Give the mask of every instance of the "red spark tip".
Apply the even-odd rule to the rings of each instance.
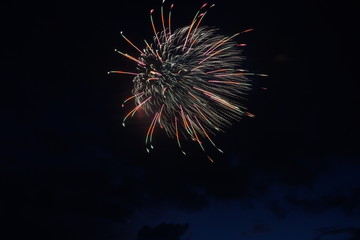
[[[246,115],[252,118],[256,117],[255,116],[254,114],[247,112],[245,112]]]
[[[242,33],[253,31],[255,30],[251,28],[251,29],[244,30]]]
[[[174,6],[174,4],[171,4],[170,9],[171,10]]]
[[[150,12],[151,15],[154,11],[154,9],[151,9]]]
[[[207,6],[208,4],[209,3],[204,3],[200,9],[201,9]]]

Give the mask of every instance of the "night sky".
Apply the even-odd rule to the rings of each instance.
[[[360,130],[358,66],[355,59],[355,49],[358,26],[355,5],[344,1],[240,1],[220,0],[209,2],[217,5],[206,14],[203,25],[218,27],[221,34],[228,35],[251,28],[256,29],[237,38],[238,43],[247,43],[243,53],[248,58],[244,65],[250,72],[267,73],[269,77],[252,77],[253,89],[247,97],[246,105],[255,118],[245,118],[214,138],[225,154],[214,154],[215,163],[210,162],[195,143],[183,144],[188,156],[182,155],[174,139],[169,139],[164,132],[157,131],[154,138],[154,150],[149,154],[145,150],[144,138],[151,120],[141,112],[129,120],[125,129],[121,124],[123,118],[131,108],[131,103],[124,109],[120,104],[131,95],[132,81],[130,76],[106,75],[109,70],[135,70],[135,65],[115,52],[115,48],[136,56],[136,52],[119,36],[122,31],[139,46],[143,46],[143,39],[151,40],[152,32],[148,11],[154,7],[158,14],[162,0],[136,1],[104,1],[81,2],[50,1],[46,3],[28,2],[2,3],[2,38],[1,53],[5,68],[2,72],[2,92],[0,183],[0,239],[172,240],[360,240]],[[173,28],[188,25],[203,1],[177,0],[173,11]],[[159,15],[154,12],[155,21],[160,24]]]

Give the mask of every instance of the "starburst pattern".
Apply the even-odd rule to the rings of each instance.
[[[124,117],[123,126],[128,117],[132,116],[141,108],[152,120],[146,134],[145,141],[147,151],[153,148],[152,141],[155,128],[159,126],[166,132],[169,137],[175,138],[182,153],[181,139],[190,139],[197,142],[204,152],[203,139],[207,140],[221,152],[210,136],[220,131],[231,125],[232,121],[240,119],[244,116],[252,116],[240,102],[244,100],[244,96],[251,86],[247,75],[254,75],[241,68],[244,58],[241,53],[241,48],[245,44],[238,44],[234,39],[241,34],[253,30],[249,29],[229,36],[220,35],[217,29],[200,25],[209,8],[214,7],[204,3],[197,12],[190,25],[171,31],[171,15],[174,4],[170,6],[167,18],[165,20],[164,7],[164,0],[161,6],[161,19],[162,27],[161,31],[157,31],[153,18],[154,8],[150,12],[150,20],[154,34],[153,41],[149,44],[145,39],[145,46],[142,51],[121,32],[121,36],[141,54],[137,58],[117,50],[115,51],[136,63],[138,72],[118,71],[112,71],[108,73],[115,73],[133,75],[134,88],[132,92],[133,95],[124,101],[134,100],[136,106]]]

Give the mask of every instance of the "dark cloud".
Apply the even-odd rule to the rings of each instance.
[[[154,227],[145,226],[139,231],[137,240],[180,240],[180,237],[184,235],[190,226],[187,224],[179,224],[163,223],[155,227]]]
[[[277,201],[268,201],[267,205],[271,212],[276,216],[278,220],[282,220],[283,219],[287,216],[287,212],[286,208],[285,208],[280,205],[282,204]]]
[[[360,217],[360,188],[353,188],[348,195],[340,192],[337,192],[320,196],[318,199],[310,199],[302,198],[302,199],[289,196],[286,197],[287,201],[292,204],[302,207],[305,211],[317,214],[320,213],[337,208],[339,208],[344,211],[345,214],[352,217]]]
[[[334,236],[341,237],[341,239],[346,240],[360,240],[360,228],[354,227],[346,227],[342,228],[338,227],[330,227],[326,228],[319,229],[317,230],[321,233],[313,240],[324,240],[328,237]]]
[[[253,225],[249,231],[243,233],[242,236],[250,236],[254,235],[265,234],[271,231],[273,228],[272,224],[259,223],[261,224],[257,224]]]

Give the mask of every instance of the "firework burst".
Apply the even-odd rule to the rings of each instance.
[[[241,45],[234,41],[239,34],[253,30],[249,29],[230,36],[224,36],[218,33],[217,29],[200,25],[209,8],[214,7],[204,3],[197,12],[190,25],[175,30],[171,30],[171,15],[174,4],[171,4],[167,15],[164,14],[164,0],[163,0],[160,11],[162,25],[159,32],[154,23],[153,17],[154,9],[150,10],[150,20],[154,34],[153,41],[149,43],[145,40],[145,46],[142,50],[135,46],[121,31],[121,36],[134,48],[138,51],[139,57],[134,57],[117,50],[114,50],[137,64],[137,72],[119,71],[112,71],[108,73],[115,73],[133,75],[134,87],[132,93],[133,95],[124,101],[134,100],[136,106],[124,117],[123,126],[128,117],[132,116],[141,108],[152,120],[146,134],[145,141],[147,151],[153,148],[151,143],[155,128],[158,126],[164,130],[169,137],[176,139],[178,146],[185,155],[181,145],[182,140],[190,139],[198,143],[201,149],[205,151],[203,143],[205,139],[221,152],[223,152],[214,143],[210,136],[230,126],[232,121],[241,119],[245,115],[252,116],[240,102],[251,86],[246,75],[255,75],[240,68],[244,59],[241,53]],[[213,161],[209,156],[209,161]]]

